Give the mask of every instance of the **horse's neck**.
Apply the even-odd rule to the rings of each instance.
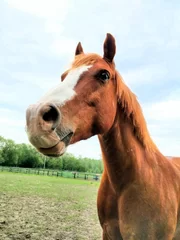
[[[131,123],[124,117],[122,112],[116,118],[114,123],[111,129],[107,134],[103,135],[99,135],[99,139],[103,156],[104,166],[105,171],[106,171],[110,181],[114,186],[118,186],[119,191],[120,190],[132,181],[136,181],[138,177],[142,176],[141,172],[145,171],[144,170],[144,164],[147,164],[147,162],[143,160],[147,159],[147,151],[140,142],[135,135],[134,130]],[[152,158],[151,153],[148,157]]]

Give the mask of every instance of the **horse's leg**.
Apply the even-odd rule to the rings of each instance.
[[[123,240],[122,236],[121,235],[119,230],[119,226],[118,221],[114,220],[116,221],[110,220],[112,221],[109,221],[103,225],[103,240]]]
[[[177,225],[174,237],[173,236],[173,240],[179,240],[180,238],[180,220],[179,218]]]
[[[100,187],[98,193],[98,199],[97,204],[98,210],[98,214],[101,226],[103,230],[103,240],[122,240],[119,227],[119,221],[116,195],[115,194],[110,184],[106,174],[104,173],[102,178]]]
[[[102,240],[109,240],[109,239],[105,231],[103,229],[103,233]]]

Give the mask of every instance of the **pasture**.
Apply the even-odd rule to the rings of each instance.
[[[84,240],[88,239],[95,240],[101,239],[101,229],[98,220],[96,206],[96,199],[99,182],[94,182],[82,180],[61,178],[45,176],[30,175],[28,174],[1,172],[0,175],[0,239],[5,240],[19,240],[28,239],[37,240],[41,239],[46,240]]]

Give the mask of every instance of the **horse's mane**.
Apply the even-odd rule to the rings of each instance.
[[[118,101],[120,106],[128,119],[131,121],[134,128],[134,132],[136,136],[143,146],[148,150],[157,150],[157,148],[155,144],[152,140],[150,136],[144,116],[140,105],[135,94],[132,92],[124,82],[122,77],[116,70],[117,93],[118,99]]]

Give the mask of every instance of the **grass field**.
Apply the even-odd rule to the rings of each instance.
[[[54,177],[9,173],[4,172],[0,174],[0,240],[21,240],[25,239],[38,240],[88,240],[86,239],[95,240],[101,239],[101,230],[97,216],[96,203],[97,191],[99,183],[82,180],[60,178]]]

